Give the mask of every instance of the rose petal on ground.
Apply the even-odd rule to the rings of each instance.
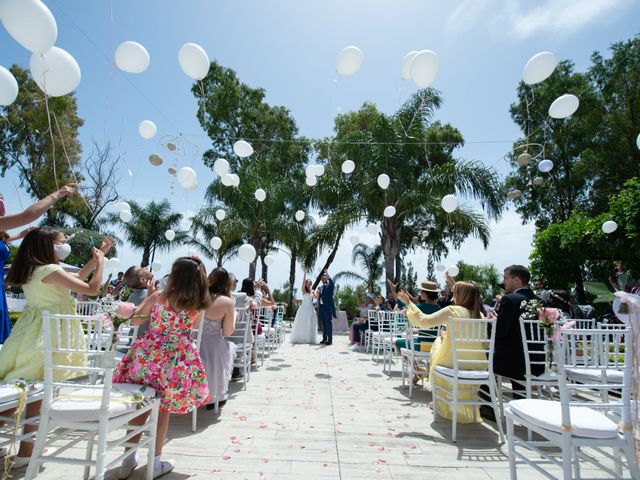
[[[376,450],[380,451],[384,451],[386,449],[384,447],[380,447]]]
[[[223,458],[222,456],[223,460],[227,461],[228,460],[232,458],[229,456],[223,456]]]

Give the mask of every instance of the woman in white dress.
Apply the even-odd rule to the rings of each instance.
[[[314,294],[311,288],[312,282],[306,278],[306,269],[303,276],[303,281],[301,289],[303,299],[301,304],[297,311],[292,329],[290,335],[290,342],[296,344],[317,344],[317,314],[313,304]]]

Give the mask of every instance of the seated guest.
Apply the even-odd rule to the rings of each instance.
[[[422,282],[419,289],[418,301],[415,306],[424,314],[431,314],[436,312],[442,308],[437,304],[439,291],[437,283],[427,280]],[[434,342],[438,330],[437,329],[419,330],[418,335],[414,337],[414,349],[420,352],[420,342],[423,340],[429,342]],[[406,348],[406,339],[397,339],[396,344],[397,352],[402,348]],[[413,303],[415,300],[410,297]],[[398,300],[399,304],[402,301]]]
[[[208,307],[205,312],[204,323],[202,330],[203,335],[200,344],[200,355],[207,375],[209,392],[211,397],[206,409],[213,409],[217,400],[221,406],[225,404],[228,396],[228,385],[231,378],[236,351],[236,345],[223,338],[230,335],[234,332],[236,315],[234,301],[231,297],[231,279],[229,273],[223,268],[215,268],[208,277],[208,288],[211,299]]]

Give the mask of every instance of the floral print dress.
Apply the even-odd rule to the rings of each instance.
[[[193,325],[200,312],[196,311],[183,311],[177,312],[167,305],[157,303],[152,306],[149,331],[135,341],[114,372],[113,383],[131,383],[148,385],[156,390],[161,396],[160,409],[165,412],[183,414],[209,402],[210,398],[205,370],[198,351],[190,336]]]

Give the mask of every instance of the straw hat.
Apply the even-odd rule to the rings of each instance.
[[[419,290],[430,292],[434,292],[436,293],[440,291],[436,282],[430,281],[423,281],[419,287],[418,286]]]

